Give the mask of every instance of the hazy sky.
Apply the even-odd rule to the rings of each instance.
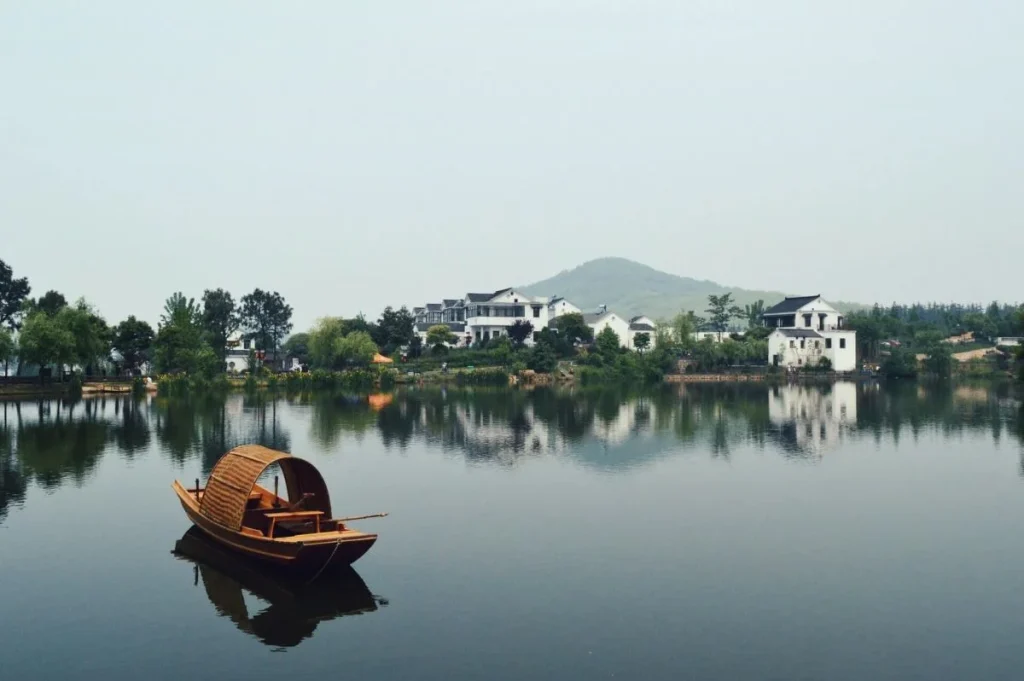
[[[51,287],[93,301],[112,323],[131,313],[155,321],[164,298],[177,289],[198,297],[204,288],[224,287],[239,295],[256,287],[279,290],[295,307],[297,328],[327,314],[377,313],[386,304],[408,304],[541,279],[595,257],[618,254],[673,273],[739,286],[807,292],[856,301],[1021,299],[1024,202],[1024,2],[1008,1],[874,0],[851,2],[776,0],[357,2],[137,2],[7,2],[0,6],[0,255],[40,293]]]

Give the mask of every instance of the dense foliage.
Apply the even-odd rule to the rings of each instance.
[[[310,363],[314,369],[327,370],[339,370],[349,367],[367,366],[378,352],[378,348],[370,333],[344,319],[336,317],[320,318],[308,334],[308,347]]]
[[[919,366],[925,373],[947,378],[953,371],[956,364],[952,356],[954,351],[994,346],[999,336],[1024,335],[1024,308],[993,303],[984,308],[976,305],[938,304],[893,305],[887,309],[877,306],[869,310],[854,313],[847,316],[847,327],[856,330],[860,355],[866,359],[878,361],[883,375],[893,378],[913,377],[918,371],[917,355],[924,356]],[[948,342],[956,337],[957,343]],[[965,338],[970,333],[973,340]]]
[[[240,302],[239,317],[240,324],[249,338],[255,342],[257,348],[275,352],[292,329],[291,317],[292,309],[278,292],[268,292],[257,288],[253,292],[242,297]]]
[[[12,330],[17,329],[19,325],[19,316],[23,303],[31,290],[27,277],[13,278],[13,269],[0,259],[0,325]]]

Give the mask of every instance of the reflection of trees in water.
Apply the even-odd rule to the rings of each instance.
[[[33,480],[44,488],[53,489],[70,480],[80,484],[96,466],[108,446],[112,444],[128,459],[148,446],[151,436],[144,398],[119,395],[93,399],[52,399],[4,403],[0,439],[0,519],[5,515],[9,506],[24,501],[28,481]]]
[[[111,436],[112,424],[100,416],[101,410],[94,400],[41,400],[36,403],[37,419],[31,422],[23,420],[19,423],[16,433],[16,447],[23,474],[47,489],[56,488],[67,479],[72,479],[79,485],[95,467]]]
[[[365,397],[340,394],[316,394],[303,399],[312,409],[310,432],[312,439],[326,449],[333,449],[338,445],[343,433],[353,434],[359,440],[368,432],[372,431],[377,421],[376,414],[370,407]]]
[[[118,397],[113,400],[114,421],[112,431],[113,439],[119,450],[125,457],[130,459],[147,448],[151,439],[151,432],[145,400],[129,397]],[[104,398],[101,408],[106,406]]]
[[[412,438],[462,451],[470,459],[510,463],[520,456],[542,452],[582,452],[595,437],[611,446],[652,436],[668,436],[692,449],[706,449],[712,456],[728,458],[738,446],[773,447],[787,458],[817,460],[823,448],[837,444],[841,437],[891,437],[896,444],[907,431],[916,436],[930,428],[951,436],[963,431],[983,432],[998,441],[1010,434],[1018,441],[1024,441],[1024,415],[1018,394],[1004,388],[981,389],[971,393],[958,392],[948,386],[918,384],[881,387],[872,384],[837,386],[780,386],[773,388],[754,383],[733,384],[712,383],[661,387],[646,392],[600,389],[559,390],[543,388],[528,391],[420,389],[397,393],[393,402],[375,416],[385,446],[405,446]],[[770,391],[790,391],[801,407],[793,417],[773,420],[769,402]],[[663,455],[655,446],[638,455],[625,445],[614,453],[620,457],[650,457]],[[804,414],[803,399],[821,411]],[[370,413],[366,406],[357,404],[348,408]]]
[[[235,395],[208,395],[159,398],[154,401],[154,426],[157,437],[164,449],[176,463],[181,463],[195,455],[201,457],[203,473],[208,472],[222,455],[236,446],[253,443],[283,451],[290,451],[290,437],[277,416],[278,401],[263,394],[241,396]]]
[[[14,445],[14,426],[8,420],[8,411],[15,411],[9,403],[3,402],[3,419],[0,423],[0,524],[4,521],[10,507],[23,503],[27,487],[27,483],[15,458]]]
[[[868,385],[860,386],[857,403],[858,415],[857,430],[869,432],[878,440],[890,435],[896,442],[908,431],[915,440],[925,430],[934,430],[948,437],[969,432],[988,432],[996,442],[1006,433],[1012,434],[1019,442],[1024,441],[1021,425],[1021,403],[1019,394],[1014,386],[1003,384],[982,387],[956,386],[939,383],[897,383],[883,387]]]

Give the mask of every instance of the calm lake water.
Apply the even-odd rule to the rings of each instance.
[[[1012,388],[840,384],[831,387],[689,386],[650,393],[414,389],[389,396],[268,398],[237,395],[214,399],[121,398],[5,403],[0,423],[0,677],[7,679],[602,679],[1017,679],[1024,668],[1024,502],[1022,402]],[[169,485],[204,477],[227,448],[254,441],[308,458],[323,471],[337,516],[389,511],[390,517],[355,524],[381,535],[347,580],[315,584],[308,589],[172,552],[189,527]]]

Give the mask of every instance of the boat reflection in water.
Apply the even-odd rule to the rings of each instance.
[[[215,544],[193,526],[175,544],[174,555],[194,563],[196,585],[201,581],[208,597],[219,615],[227,617],[241,630],[257,638],[266,645],[276,647],[293,647],[312,636],[318,624],[343,616],[370,613],[386,605],[386,601],[373,595],[358,574],[350,566],[339,567],[323,573],[310,583],[276,572],[238,556]],[[243,589],[270,604],[266,609],[251,615],[245,601]]]

